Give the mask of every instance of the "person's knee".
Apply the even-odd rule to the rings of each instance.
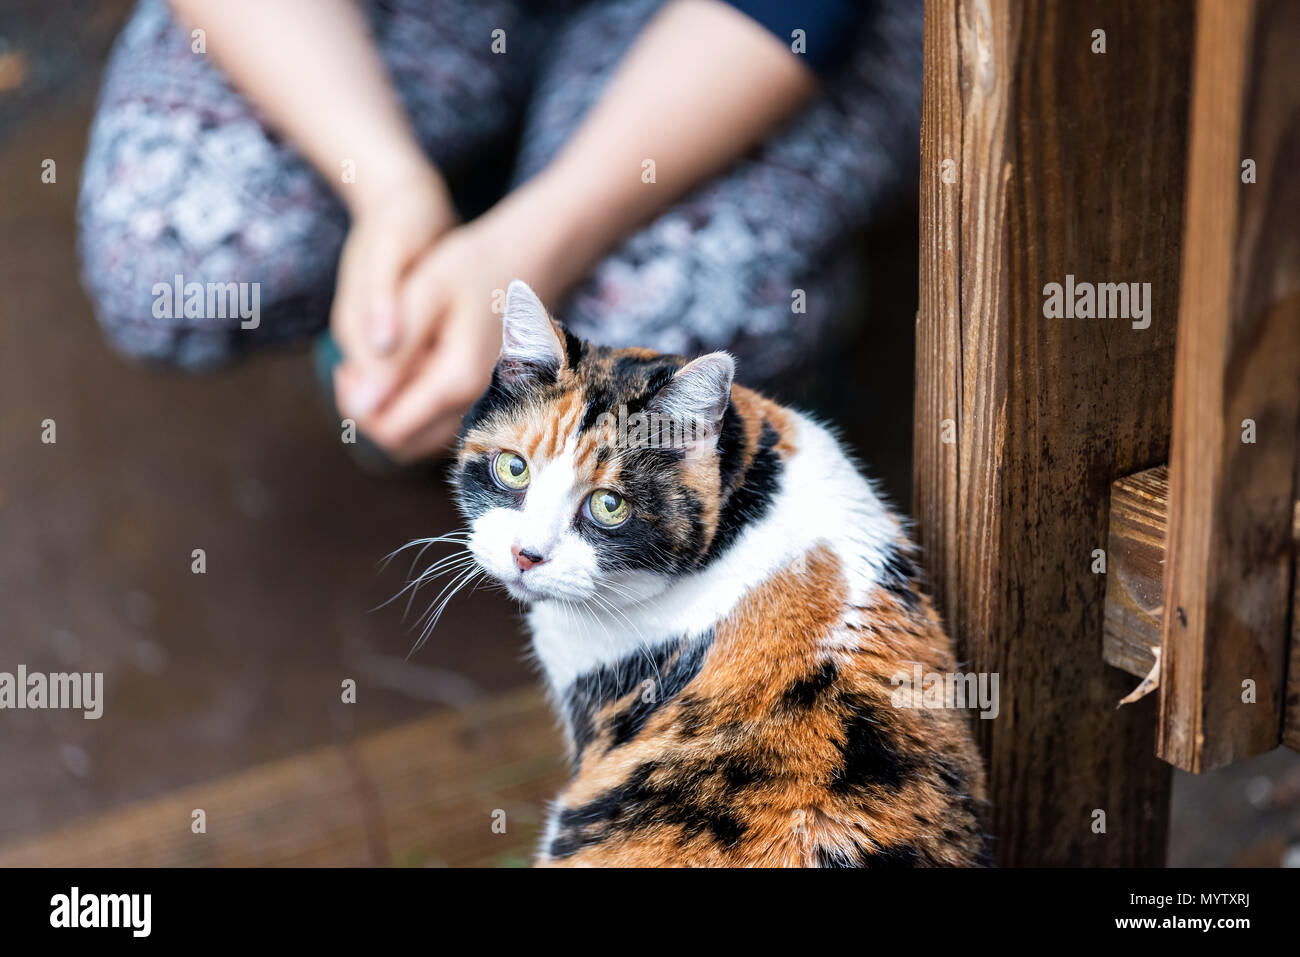
[[[92,138],[78,202],[78,245],[83,283],[108,343],[128,357],[194,371],[221,367],[270,342],[304,338],[326,325],[333,273],[345,226],[325,201],[294,205],[277,196],[249,195],[211,187],[202,169],[193,169],[169,190],[150,189],[132,151],[114,149],[115,137]]]
[[[200,109],[158,107],[175,76],[143,73],[133,65],[176,40],[164,7],[141,4],[110,61],[82,172],[77,227],[82,281],[109,344],[129,357],[195,370],[221,366],[272,339],[298,338],[323,327],[346,216],[303,160],[271,138],[211,66],[183,58],[184,87],[212,112],[228,118],[215,125],[204,124]]]
[[[114,350],[131,359],[198,371],[223,365],[233,358],[229,333],[223,326],[186,321],[183,297],[179,314],[174,307],[177,276],[184,277],[186,267],[180,250],[160,237],[163,211],[142,205],[125,208],[121,197],[97,188],[92,180],[84,181],[78,208],[78,246],[82,282],[104,336]]]

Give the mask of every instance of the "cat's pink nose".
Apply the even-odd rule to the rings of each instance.
[[[522,571],[526,571],[531,568],[544,562],[545,560],[540,554],[535,551],[522,548],[518,546],[513,546],[511,550],[517,565]]]

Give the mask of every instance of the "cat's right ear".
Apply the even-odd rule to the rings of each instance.
[[[563,367],[565,360],[565,346],[560,329],[550,317],[540,299],[526,283],[516,279],[507,288],[502,327],[502,347],[496,366],[497,379],[506,383],[537,379],[553,381]]]

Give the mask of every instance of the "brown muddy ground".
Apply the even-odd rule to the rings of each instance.
[[[73,208],[98,69],[126,5],[118,0],[92,6],[57,0],[18,6],[0,30],[0,669],[104,671],[107,693],[104,718],[93,722],[67,711],[7,712],[0,727],[0,843],[33,836],[69,820],[443,708],[455,707],[531,680],[513,605],[482,590],[455,602],[433,640],[406,663],[413,639],[397,607],[368,611],[401,588],[405,563],[379,571],[379,558],[412,538],[450,531],[458,522],[438,477],[371,478],[348,459],[302,352],[266,356],[218,377],[191,379],[131,367],[104,348],[77,280]],[[1185,865],[1300,863],[1300,758],[1281,750],[1200,780],[1180,773],[1175,790],[1170,861]],[[894,501],[909,500],[912,318],[915,308],[915,225],[906,215],[871,250],[872,271],[893,285],[876,287],[870,347],[855,370],[829,373],[831,402],[853,389],[853,404],[871,411],[849,434]],[[339,683],[351,676],[362,689],[355,707],[339,704]],[[207,574],[191,574],[191,550],[206,549]],[[44,158],[57,159],[57,183],[39,182]],[[57,444],[39,441],[43,419],[56,421]]]

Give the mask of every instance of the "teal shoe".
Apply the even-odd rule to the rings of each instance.
[[[421,476],[437,470],[439,465],[436,461],[406,465],[394,461],[378,446],[358,431],[355,436],[355,442],[344,443],[344,447],[355,462],[368,474],[378,477]],[[343,354],[327,329],[318,335],[312,345],[312,362],[315,379],[323,400],[335,422],[340,423],[343,418],[334,401],[333,371],[343,360]]]

